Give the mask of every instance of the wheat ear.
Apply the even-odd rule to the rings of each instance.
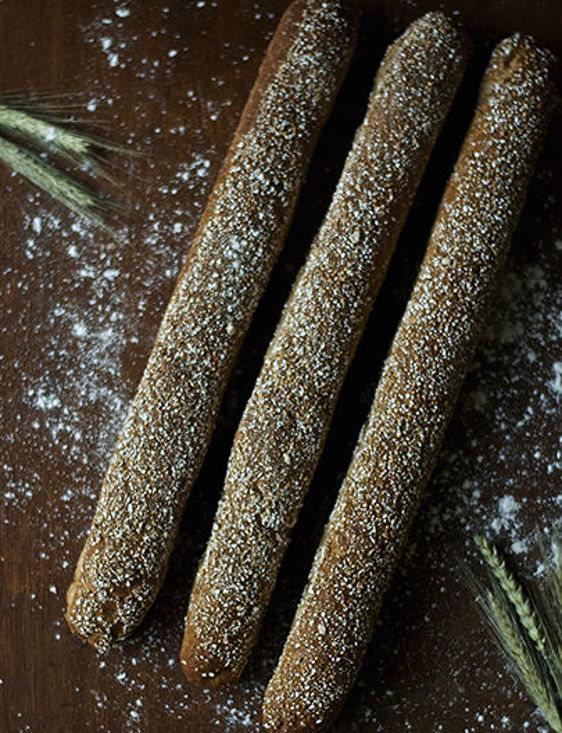
[[[9,103],[10,99],[4,95],[0,95],[0,127],[17,132],[42,146],[54,148],[61,153],[76,157],[92,155],[95,149],[117,152],[134,157],[136,153],[121,145],[109,142],[99,137],[74,130],[67,129],[64,125],[70,121],[49,113],[50,111],[31,108],[31,112],[25,109],[23,100],[14,99],[11,107]],[[61,106],[61,110],[71,111],[71,105],[66,103]]]
[[[544,653],[546,641],[544,631],[537,613],[522,587],[508,568],[495,547],[489,543],[483,536],[477,535],[474,539],[482,555],[494,577],[495,577],[514,608],[521,623],[528,633],[540,653]]]
[[[510,613],[508,606],[488,590],[483,604],[489,620],[506,654],[515,666],[521,681],[551,727],[558,733],[562,733],[562,721],[551,686],[541,664],[540,659],[528,642]]]
[[[51,145],[64,151],[76,155],[85,155],[89,152],[90,144],[88,137],[63,128],[56,124],[48,122],[25,112],[0,104],[0,126],[20,133],[44,145]]]
[[[103,228],[110,231],[97,212],[107,207],[109,203],[99,196],[82,185],[74,181],[70,177],[53,166],[45,162],[35,155],[0,137],[0,160],[75,212],[90,219]]]

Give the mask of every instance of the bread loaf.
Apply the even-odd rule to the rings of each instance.
[[[161,586],[185,502],[203,461],[231,368],[285,237],[314,145],[346,70],[355,41],[354,18],[335,0],[296,0],[285,13],[268,50],[159,329],[156,341],[111,459],[92,524],[67,595],[67,621],[74,632],[102,652],[116,639],[126,636],[141,621]]]
[[[189,606],[181,656],[184,672],[190,681],[212,687],[238,678],[252,648],[298,513],[322,451],[338,394],[386,270],[409,207],[463,74],[466,58],[463,35],[441,13],[429,13],[411,25],[387,52],[377,75],[366,116],[356,135],[326,217],[293,288],[237,432],[228,465],[225,487],[206,552],[198,571]]]

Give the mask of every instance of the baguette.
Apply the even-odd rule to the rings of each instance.
[[[214,687],[239,677],[256,638],[288,541],[323,447],[338,394],[386,270],[408,210],[463,73],[466,59],[464,37],[444,15],[430,12],[410,26],[401,38],[390,47],[378,72],[365,119],[358,130],[328,212],[290,296],[236,434],[228,466],[225,488],[205,555],[199,568],[189,606],[181,656],[184,673],[190,681]]]
[[[75,634],[102,652],[116,639],[127,636],[141,621],[161,586],[184,505],[203,460],[232,365],[286,235],[296,201],[318,134],[329,112],[348,65],[355,41],[354,14],[344,10],[337,0],[298,0],[288,8],[270,45],[165,314],[143,376],[110,461],[88,537],[67,595],[67,621]]]
[[[429,245],[410,299],[388,355],[367,422],[363,428],[348,471],[315,558],[311,573],[279,662],[266,691],[263,712],[265,729],[279,733],[322,730],[334,720],[357,676],[386,589],[400,555],[423,490],[428,481],[490,301],[520,213],[553,103],[554,67],[552,55],[537,48],[532,40],[516,35],[498,44],[482,83],[477,109],[437,215]]]

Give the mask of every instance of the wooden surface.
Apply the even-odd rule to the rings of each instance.
[[[227,689],[207,693],[185,684],[177,661],[189,589],[219,495],[231,439],[287,291],[328,201],[385,45],[423,10],[441,6],[430,2],[369,2],[357,58],[316,154],[287,245],[241,354],[206,463],[190,500],[166,584],[139,632],[102,659],[71,636],[63,620],[65,591],[87,529],[111,447],[142,370],[176,275],[285,0],[228,3],[5,0],[0,6],[0,37],[5,61],[0,72],[0,89],[56,93],[66,103],[78,101],[79,124],[127,147],[135,156],[111,155],[115,177],[128,213],[117,220],[125,237],[118,245],[6,170],[0,170],[2,226],[1,273],[2,496],[0,548],[0,730],[15,731],[259,731],[259,700],[279,653],[321,531],[371,399],[381,363],[422,253],[438,200],[470,116],[479,77],[493,41],[514,30],[528,31],[561,50],[562,14],[556,2],[444,3],[467,21],[475,40],[473,63],[418,196],[341,398],[325,455],[302,514],[254,655],[241,682]],[[418,517],[406,555],[391,589],[361,677],[335,731],[540,731],[541,719],[515,685],[482,625],[457,571],[459,561],[478,567],[470,536],[487,529],[528,577],[535,573],[534,530],[558,521],[562,499],[556,458],[561,376],[559,331],[562,174],[562,114],[558,108],[508,262],[497,304],[460,400],[427,499]]]

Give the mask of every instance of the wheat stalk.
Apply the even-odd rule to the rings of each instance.
[[[0,160],[78,214],[87,218],[110,234],[113,239],[118,240],[119,236],[104,220],[101,215],[111,210],[121,210],[121,206],[112,198],[101,196],[71,175],[43,160],[45,153],[53,153],[69,165],[77,167],[89,177],[115,185],[115,181],[107,168],[109,162],[100,158],[100,151],[125,153],[129,156],[136,154],[129,150],[96,137],[64,127],[64,123],[69,121],[58,116],[42,112],[33,105],[28,95],[17,93],[2,93],[0,97]],[[76,99],[75,93],[52,92],[39,95],[40,101],[49,103],[51,108],[53,101],[57,102],[59,110],[70,111],[74,105],[64,98]],[[33,151],[24,146],[26,142],[31,143]]]
[[[553,543],[555,550],[553,563],[549,557],[543,541],[539,536],[540,548],[546,570],[547,584],[542,593],[535,595],[533,602],[524,588],[515,578],[496,548],[481,536],[475,536],[475,541],[488,567],[492,589],[487,589],[470,571],[465,570],[467,584],[475,593],[488,621],[505,653],[515,669],[517,676],[552,728],[558,733],[562,732],[560,705],[562,701],[562,568],[560,563],[561,549],[559,537],[555,532]]]
[[[23,97],[12,97],[0,93],[0,127],[16,132],[24,136],[42,146],[54,148],[60,152],[75,156],[86,156],[94,154],[95,149],[123,153],[134,157],[135,152],[118,144],[111,143],[97,136],[70,129],[64,126],[70,119],[62,118],[57,112],[51,113],[52,103],[47,111],[26,102]],[[61,111],[71,113],[74,108],[69,102],[65,102],[57,108]],[[52,95],[55,100],[63,97],[62,93]],[[48,98],[42,96],[39,100],[48,102]],[[76,110],[80,109],[82,105],[76,104]]]
[[[559,609],[562,611],[562,565],[561,561],[562,551],[562,544],[559,533],[556,531],[554,534],[553,544],[554,550],[554,562],[549,564],[550,572],[550,582],[553,592],[553,594]]]
[[[81,184],[76,182],[69,176],[53,166],[45,162],[35,155],[21,148],[0,136],[0,160],[17,172],[77,213],[90,219],[103,228],[109,229],[97,212],[108,206],[108,202]]]
[[[488,619],[498,638],[502,647],[516,669],[519,678],[551,727],[558,733],[562,733],[562,721],[552,687],[540,658],[533,649],[510,612],[510,605],[500,596],[496,596],[492,591],[488,590],[482,603]]]
[[[51,145],[64,151],[76,155],[84,155],[88,153],[91,147],[91,140],[86,136],[66,129],[56,124],[45,121],[26,112],[11,108],[0,103],[0,127],[16,131],[44,145]]]
[[[522,587],[508,568],[495,547],[489,543],[483,536],[477,535],[474,539],[489,568],[512,604],[519,619],[540,653],[544,653],[546,641],[544,631],[537,613]]]
[[[552,553],[547,552],[543,538],[539,536],[539,544],[543,563],[546,569],[546,588],[541,598],[542,614],[546,631],[547,643],[546,657],[550,673],[554,681],[560,697],[562,700],[562,571],[560,560],[562,549],[558,532],[554,531],[551,543]]]

